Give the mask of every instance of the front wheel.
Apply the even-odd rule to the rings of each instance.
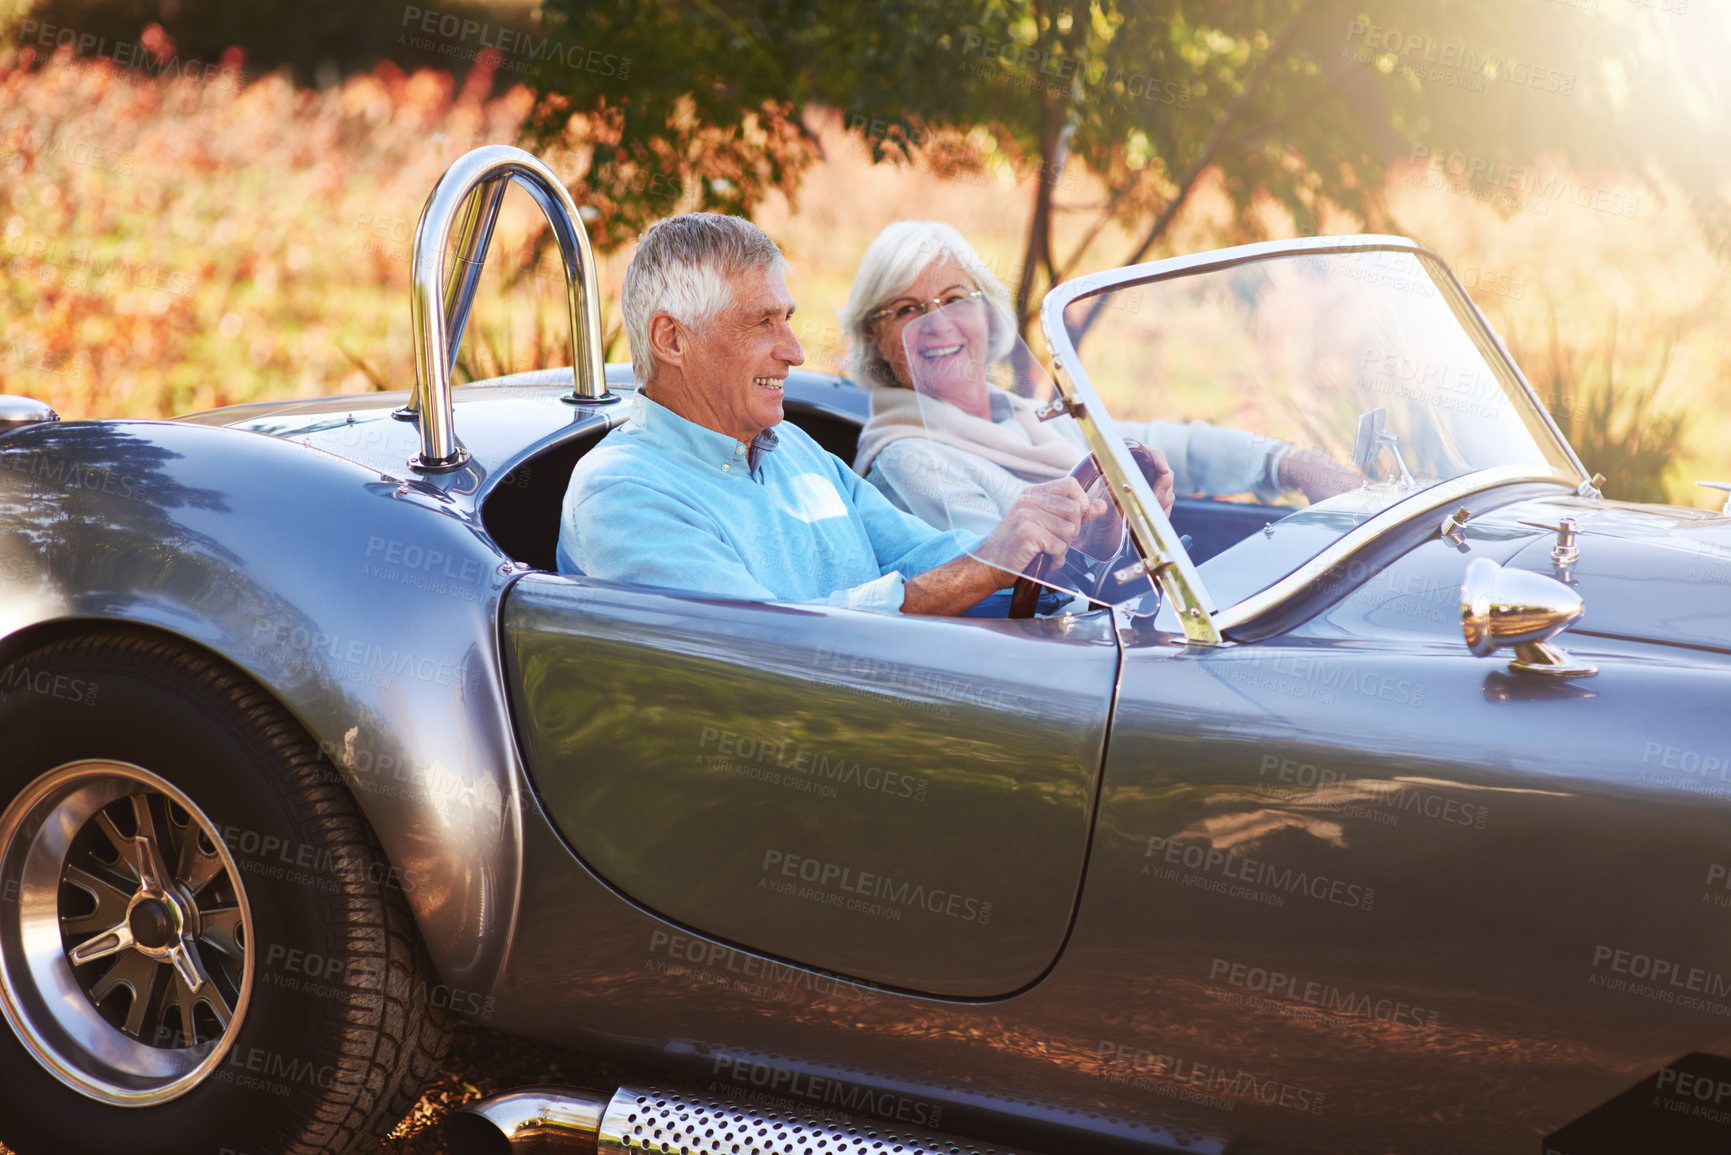
[[[18,1154],[241,1152],[349,1152],[375,1142],[408,1110],[444,1048],[446,1020],[427,993],[435,986],[403,895],[413,877],[387,868],[346,787],[302,728],[254,684],[215,659],[153,634],[125,631],[55,643],[0,668],[0,798],[9,800],[0,816],[0,1006],[10,1030],[0,1032],[0,1138]]]

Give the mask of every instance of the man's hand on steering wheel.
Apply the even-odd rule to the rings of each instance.
[[[1051,558],[1054,563],[1062,562],[1085,521],[1106,514],[1108,506],[1104,500],[1088,498],[1083,488],[1073,476],[1026,487],[1006,512],[997,528],[975,551],[977,557],[1005,573],[1003,585],[1009,585],[1041,555]]]

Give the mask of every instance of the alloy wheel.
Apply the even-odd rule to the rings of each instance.
[[[0,883],[15,902],[0,904],[0,1009],[31,1055],[61,1082],[97,1101],[128,1107],[165,1103],[193,1089],[221,1063],[244,1019],[253,980],[251,916],[240,872],[217,827],[188,796],[156,773],[121,761],[89,760],[63,764],[30,783],[0,817]]]

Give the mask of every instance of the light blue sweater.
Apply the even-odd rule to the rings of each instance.
[[[797,427],[785,421],[761,439],[754,471],[747,444],[695,424],[638,392],[630,417],[576,464],[564,501],[557,552],[558,569],[607,579],[743,600],[814,602],[888,612],[901,610],[904,580],[954,559],[979,542],[979,534],[939,531],[900,509]]]

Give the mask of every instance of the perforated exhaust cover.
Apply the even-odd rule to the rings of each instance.
[[[648,1152],[657,1155],[1031,1155],[1017,1149],[985,1145],[917,1129],[888,1126],[867,1120],[827,1121],[790,1112],[740,1104],[716,1096],[664,1090],[622,1087],[615,1093],[602,1119],[598,1141],[600,1154]]]

